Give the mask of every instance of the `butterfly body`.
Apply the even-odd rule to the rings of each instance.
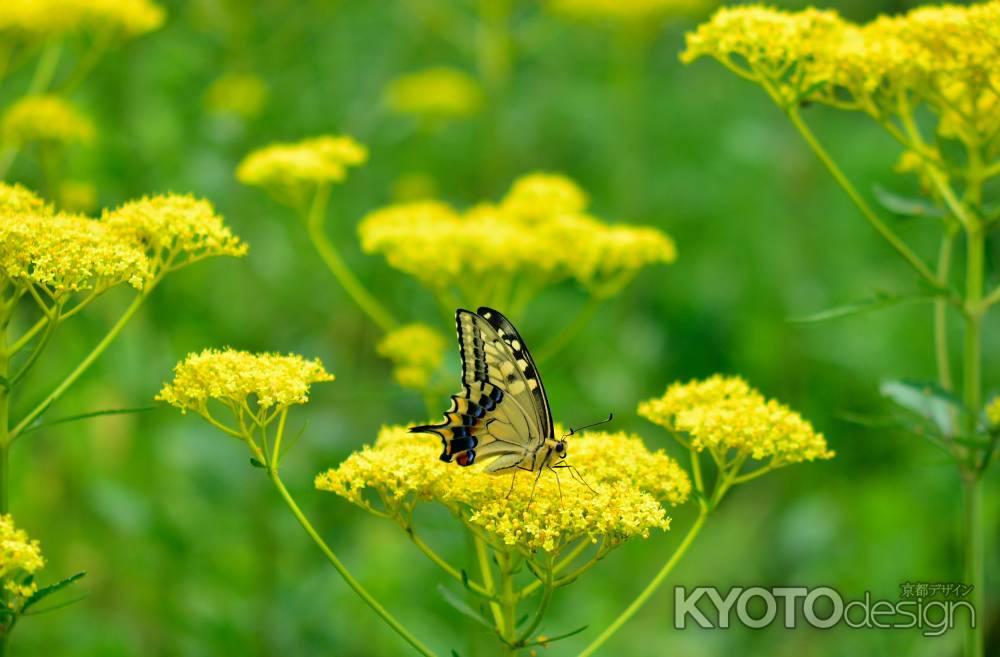
[[[440,437],[443,445],[441,460],[467,466],[479,461],[490,460],[483,470],[493,474],[522,470],[539,472],[566,457],[566,441],[555,439],[551,412],[543,385],[524,341],[510,322],[497,310],[481,307],[475,312],[463,309],[455,312],[462,367],[463,390],[452,396],[452,405],[445,413],[445,421],[441,424],[412,427],[411,432],[432,433]]]

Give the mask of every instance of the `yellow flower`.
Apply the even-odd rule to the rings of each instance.
[[[707,449],[724,462],[731,450],[758,460],[769,459],[772,466],[833,457],[822,434],[816,432],[808,421],[775,400],[768,400],[740,378],[716,375],[706,379],[671,385],[662,397],[644,402],[639,406],[638,413],[653,422],[668,429],[686,444],[699,451]]]
[[[409,274],[434,291],[447,290],[492,289],[509,284],[518,275],[538,286],[573,277],[594,294],[614,294],[644,265],[673,262],[676,254],[670,237],[655,229],[609,224],[583,213],[587,197],[573,182],[559,175],[533,174],[517,180],[500,204],[483,203],[461,212],[439,201],[423,201],[393,205],[373,211],[361,221],[358,228],[363,251],[382,254],[391,266]]]
[[[387,86],[384,93],[387,106],[396,113],[416,115],[425,118],[456,118],[471,115],[478,111],[482,103],[482,93],[478,83],[474,78],[459,70],[443,67],[436,67],[404,75],[392,80]]]
[[[206,92],[205,97],[205,105],[209,112],[224,114],[234,114],[250,120],[259,115],[264,108],[268,95],[268,89],[264,81],[258,76],[251,74],[226,74],[214,80]]]
[[[253,404],[257,411],[307,403],[311,385],[318,382],[331,381],[335,378],[325,370],[318,359],[308,360],[298,355],[283,355],[271,353],[253,353],[228,349],[223,350],[207,349],[199,353],[190,354],[174,368],[174,380],[163,387],[156,399],[171,404],[186,413],[189,409],[204,415],[210,399],[234,409]]]
[[[236,171],[237,180],[242,183],[263,188],[281,201],[299,208],[307,199],[309,193],[319,186],[342,181],[346,177],[348,168],[360,165],[367,161],[369,151],[363,146],[348,136],[322,136],[293,143],[276,143],[252,152],[241,161]]]
[[[64,146],[74,144],[86,144],[92,141],[94,136],[94,127],[90,120],[81,114],[61,97],[53,95],[35,95],[23,97],[6,110],[0,122],[0,133],[8,143],[19,146],[29,143],[38,142],[43,144]]]
[[[658,19],[672,15],[688,15],[704,9],[708,4],[708,0],[550,0],[549,7],[552,12],[574,20],[593,21],[614,21],[634,23]]]
[[[132,243],[121,238],[101,222],[78,215],[65,214],[11,212],[0,208],[0,276],[18,286],[33,286],[46,288],[53,296],[60,297],[73,292],[92,289],[101,290],[124,281],[140,290],[148,276],[149,263],[145,255]]]
[[[5,216],[23,214],[51,214],[52,210],[38,195],[19,184],[8,184],[0,182],[0,214]]]
[[[65,211],[84,213],[91,213],[98,207],[98,193],[96,187],[92,184],[84,181],[67,179],[61,182],[59,188],[59,204]]]
[[[215,211],[210,202],[187,195],[168,194],[148,197],[126,203],[117,209],[105,212],[103,221],[120,235],[143,245],[152,261],[154,274],[173,269],[207,257],[224,255],[242,257],[247,253],[247,245],[234,235]]]
[[[501,210],[524,221],[542,220],[565,214],[580,214],[587,208],[589,200],[585,192],[575,182],[564,175],[539,172],[522,176],[516,180],[500,203]]]
[[[652,529],[669,529],[669,520],[661,503],[678,504],[685,500],[691,486],[684,471],[662,452],[650,453],[636,436],[596,433],[570,438],[569,462],[577,468],[586,485],[568,474],[544,471],[535,484],[533,473],[520,473],[511,492],[511,475],[494,476],[484,473],[479,465],[463,468],[439,461],[440,443],[433,437],[408,434],[404,427],[385,427],[374,445],[353,454],[342,465],[316,477],[316,488],[335,493],[365,508],[374,508],[365,492],[393,507],[414,501],[433,500],[455,511],[466,525],[487,531],[494,542],[529,552],[540,550],[555,554],[582,537],[615,545],[636,536],[647,536]]]
[[[30,539],[25,531],[15,527],[13,517],[9,514],[0,515],[0,578],[3,582],[3,588],[7,592],[6,601],[7,607],[16,612],[20,610],[25,601],[36,592],[37,587],[33,580],[34,573],[44,567],[44,561],[38,541]]]
[[[8,31],[19,35],[23,38],[39,38],[47,36],[57,36],[70,32],[84,30],[107,35],[134,36],[157,29],[164,23],[165,13],[162,7],[147,0],[4,0],[4,7],[0,14],[0,32]]]
[[[1000,428],[1000,397],[997,397],[987,408],[987,412],[986,412],[988,421],[991,426],[996,428]]]
[[[432,376],[441,365],[448,342],[439,332],[424,324],[410,324],[389,332],[378,344],[376,350],[379,355],[391,360],[394,364],[393,376],[401,386],[421,390],[427,387]]]

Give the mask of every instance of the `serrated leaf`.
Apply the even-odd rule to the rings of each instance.
[[[491,630],[494,630],[493,625],[474,609],[456,593],[444,585],[438,585],[438,591],[447,603],[462,614],[474,620],[481,625]]]
[[[956,417],[964,412],[964,408],[960,400],[934,382],[926,382],[907,380],[887,380],[880,387],[880,393],[890,399],[900,407],[932,423],[940,432],[942,436],[951,437],[958,433],[955,424]]]
[[[878,201],[884,208],[897,215],[905,217],[922,217],[941,218],[945,216],[944,210],[919,197],[907,197],[891,191],[879,185],[874,185],[873,192]]]
[[[22,607],[22,613],[27,611],[29,608],[48,596],[61,590],[71,585],[85,576],[87,572],[80,572],[53,584],[39,589],[32,596],[27,599]]]
[[[887,293],[880,293],[870,298],[817,312],[812,314],[787,320],[792,323],[812,323],[842,318],[906,304],[932,301],[940,295],[932,292],[921,292],[908,295],[898,295]]]

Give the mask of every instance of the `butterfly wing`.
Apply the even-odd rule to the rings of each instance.
[[[482,307],[478,314],[461,308],[455,314],[463,373],[463,390],[452,397],[451,407],[445,412],[445,420],[442,424],[413,427],[410,432],[436,433],[443,441],[441,459],[449,462],[453,460],[464,466],[471,465],[478,457],[495,459],[486,467],[486,472],[498,472],[516,467],[536,452],[552,431],[551,415],[542,385],[530,356],[513,326],[498,312]]]

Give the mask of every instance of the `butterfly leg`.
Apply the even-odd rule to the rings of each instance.
[[[560,505],[562,505],[563,497],[561,489],[561,484],[558,473],[552,465],[547,467],[552,471],[555,476],[557,483],[557,488],[559,493],[560,501]]]
[[[530,506],[533,500],[533,498],[538,481],[544,469],[540,468],[534,480],[531,493],[529,500],[528,506]]]
[[[505,497],[505,500],[509,499],[513,491],[516,479],[516,475],[518,468],[514,469],[509,490]]]

